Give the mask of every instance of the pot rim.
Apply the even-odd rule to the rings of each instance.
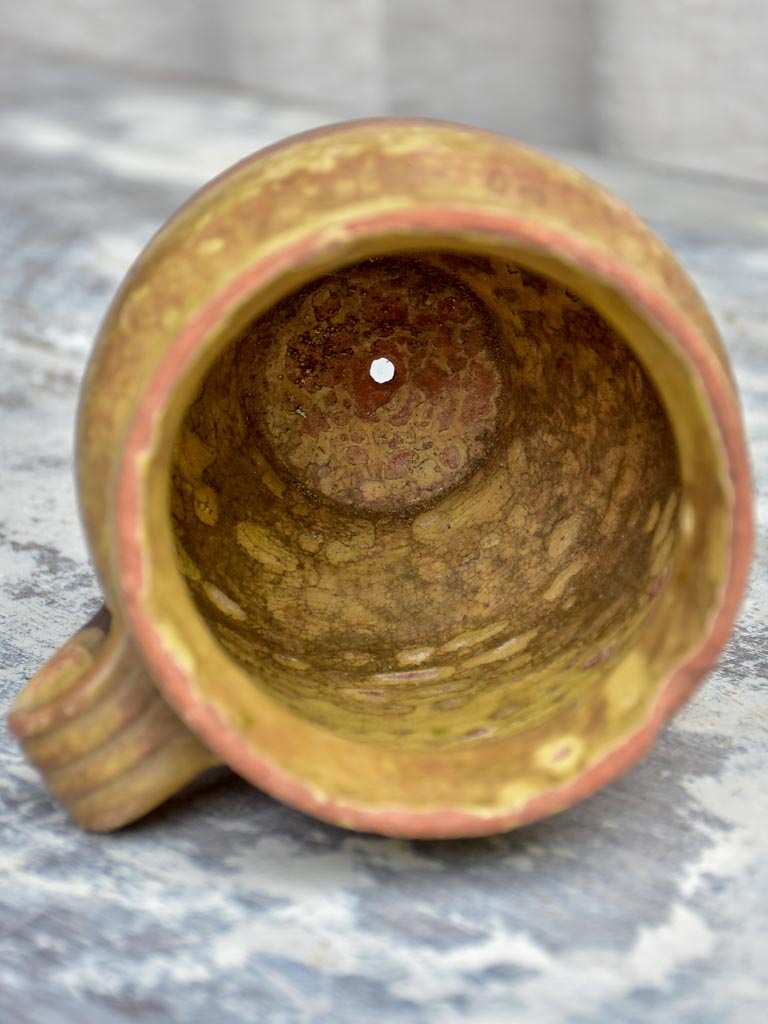
[[[129,628],[161,692],[184,721],[233,769],[273,796],[313,816],[354,829],[413,838],[467,837],[496,833],[559,811],[594,793],[640,760],[667,719],[682,705],[714,663],[731,630],[747,579],[752,537],[751,486],[746,446],[737,397],[729,378],[699,332],[663,292],[604,249],[573,233],[506,213],[442,206],[390,210],[344,220],[343,230],[317,231],[287,242],[254,264],[205,304],[176,337],[145,390],[128,427],[116,483],[112,550],[119,600]],[[146,463],[153,457],[166,406],[212,336],[261,289],[310,264],[320,251],[344,252],[356,240],[397,235],[419,236],[480,236],[529,251],[565,257],[584,274],[608,284],[656,330],[668,336],[696,370],[719,431],[732,490],[728,571],[717,610],[702,643],[669,674],[660,686],[644,721],[620,742],[564,784],[552,786],[499,812],[444,806],[420,811],[398,806],[365,806],[319,792],[315,786],[291,775],[253,747],[225,710],[197,694],[190,652],[172,648],[148,601],[149,570],[144,500]]]

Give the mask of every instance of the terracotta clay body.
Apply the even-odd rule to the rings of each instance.
[[[726,640],[746,578],[750,533],[749,481],[737,401],[721,343],[696,291],[668,250],[631,212],[575,171],[503,138],[463,127],[425,122],[383,121],[344,125],[301,136],[246,160],[198,193],[159,233],[129,274],[105,321],[85,383],[79,423],[79,477],[85,523],[111,615],[85,628],[31,681],[12,712],[12,727],[74,817],[89,829],[113,829],[143,814],[208,765],[223,761],[274,796],[349,828],[411,836],[477,835],[499,831],[563,808],[604,784],[642,755],[664,721],[687,698]]]

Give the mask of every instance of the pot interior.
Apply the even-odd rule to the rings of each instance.
[[[467,744],[540,726],[572,704],[598,699],[602,679],[632,649],[667,578],[676,543],[681,474],[672,429],[655,389],[628,345],[585,300],[556,281],[500,258],[442,252],[389,254],[349,265],[311,281],[258,317],[220,352],[187,410],[174,447],[171,504],[178,561],[200,614],[220,645],[271,697],[304,718],[359,741],[416,749]]]

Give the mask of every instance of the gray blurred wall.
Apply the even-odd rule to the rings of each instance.
[[[335,117],[393,113],[446,117],[497,129],[541,145],[588,149],[768,183],[768,0],[245,0],[0,0],[0,34],[13,42],[135,69],[236,86],[288,103],[309,104]]]

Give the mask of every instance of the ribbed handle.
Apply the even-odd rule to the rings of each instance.
[[[112,622],[105,608],[90,623],[66,643],[29,682],[11,708],[9,723],[30,761],[39,769],[52,793],[61,800],[77,823],[92,831],[109,831],[128,824],[153,809],[205,769],[220,762],[179,719],[166,704],[132,648],[123,630]]]

